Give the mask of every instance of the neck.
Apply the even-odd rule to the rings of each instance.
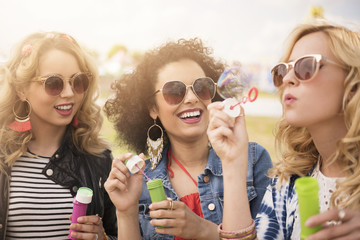
[[[345,136],[347,131],[343,118],[340,118],[333,121],[332,124],[320,124],[316,127],[308,128],[313,140],[316,147],[322,159],[321,166],[321,170],[324,175],[330,177],[340,177],[344,176],[341,168],[338,162],[331,163],[332,158],[334,155],[337,148],[337,143]]]
[[[43,156],[52,156],[55,152],[60,146],[63,137],[66,130],[66,126],[59,128],[60,127],[55,127],[37,126],[36,124],[32,124],[32,128],[33,134],[36,137],[29,142],[27,146],[32,153]]]
[[[189,143],[171,142],[171,150],[172,154],[184,167],[188,167],[190,168],[202,166],[203,168],[206,164],[208,159],[209,149],[208,145],[208,141],[206,138],[205,140],[199,141],[195,143]]]

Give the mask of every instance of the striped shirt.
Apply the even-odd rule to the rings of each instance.
[[[72,212],[73,202],[73,198],[69,190],[55,183],[44,175],[42,171],[51,158],[38,156],[34,158],[24,155],[17,160],[11,170],[10,195],[6,239],[10,240],[21,239],[68,239],[69,229],[70,223],[69,216]]]

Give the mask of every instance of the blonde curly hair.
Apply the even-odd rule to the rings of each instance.
[[[56,49],[70,54],[75,57],[82,72],[91,72],[93,76],[90,80],[88,90],[85,92],[83,101],[81,106],[76,114],[79,123],[78,127],[69,126],[72,132],[72,136],[75,146],[81,151],[93,154],[99,154],[105,150],[108,146],[107,142],[99,137],[99,133],[103,120],[100,107],[95,102],[99,95],[98,84],[98,74],[96,64],[88,52],[79,46],[75,39],[66,34],[57,32],[49,32],[47,33],[35,33],[28,36],[16,46],[13,53],[7,64],[0,66],[1,79],[0,106],[0,172],[4,172],[4,166],[12,166],[16,159],[21,155],[26,153],[26,146],[29,141],[35,137],[31,130],[26,132],[18,132],[11,130],[8,126],[15,118],[13,111],[14,106],[20,99],[17,93],[19,89],[24,89],[28,87],[31,79],[35,77],[37,73],[39,65],[39,58],[51,49]],[[23,116],[27,114],[23,108],[21,112],[17,112],[18,115]]]

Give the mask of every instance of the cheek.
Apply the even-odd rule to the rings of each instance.
[[[75,100],[79,108],[81,106],[85,100],[85,95],[83,94],[80,95],[78,94],[75,95]]]

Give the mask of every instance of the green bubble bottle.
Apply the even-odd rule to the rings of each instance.
[[[165,193],[163,186],[163,184],[161,179],[155,179],[150,181],[149,181],[145,184],[147,184],[147,188],[149,191],[149,192],[152,202],[157,202],[162,201],[167,199]]]
[[[295,180],[295,185],[296,191],[298,195],[298,201],[300,218],[301,228],[301,232],[300,236],[302,240],[315,233],[320,230],[321,230],[321,226],[309,227],[306,226],[305,223],[308,218],[312,216],[320,213],[319,200],[319,188],[318,183],[316,178],[310,177],[302,177]]]

